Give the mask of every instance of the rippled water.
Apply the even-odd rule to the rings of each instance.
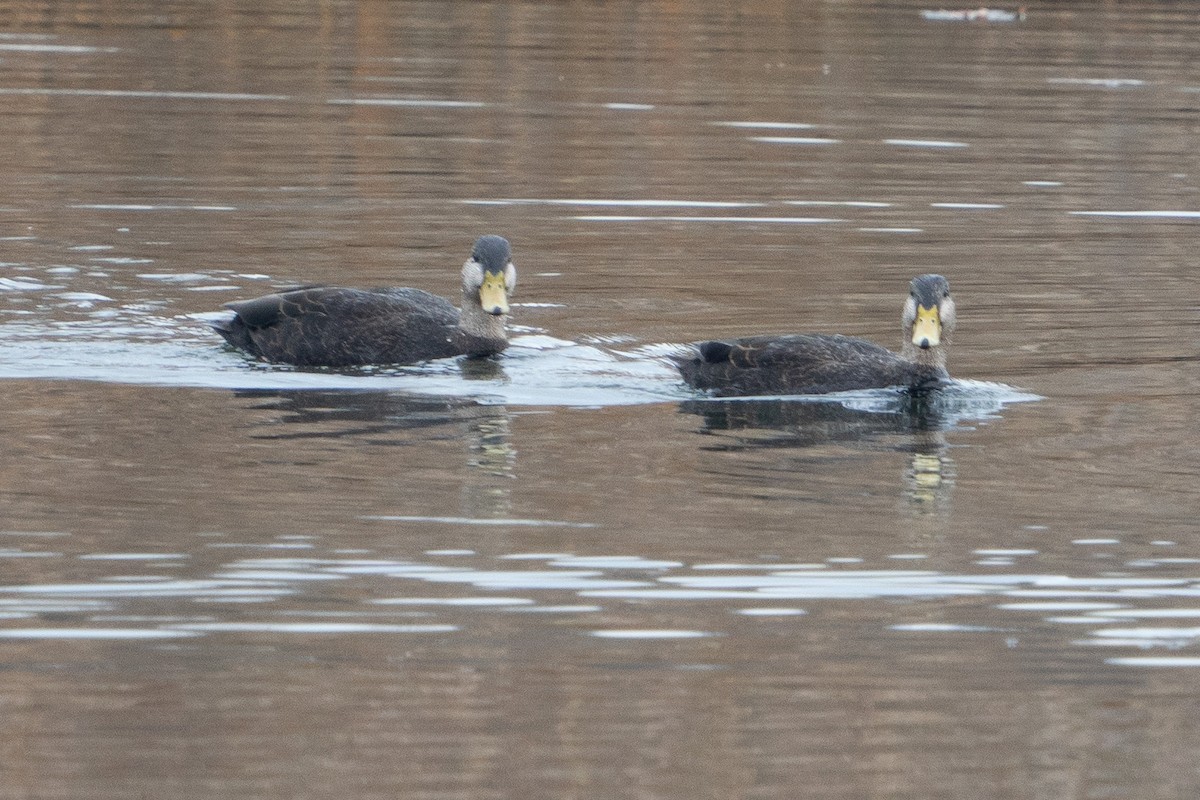
[[[1193,171],[1200,32],[1191,10],[1175,4],[1061,4],[971,11],[903,3],[591,4],[409,2],[187,6],[118,1],[101,7],[12,6],[0,26],[0,89],[7,148],[0,214],[0,466],[0,797],[468,797],[1189,798],[1200,792],[1196,688],[1200,651],[1195,245],[1200,186]],[[342,372],[264,366],[224,347],[208,325],[224,302],[295,284],[412,285],[450,296],[472,240],[483,232],[509,237],[520,273],[512,346],[500,359]],[[920,408],[885,390],[815,398],[712,400],[685,388],[666,358],[689,340],[775,331],[839,331],[895,346],[907,280],[926,271],[948,276],[960,309],[948,391]]]

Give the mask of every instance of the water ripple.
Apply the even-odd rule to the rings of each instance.
[[[513,553],[490,556],[459,548],[428,549],[422,559],[334,556],[251,557],[229,561],[203,577],[124,576],[87,582],[17,584],[0,587],[0,636],[11,639],[150,639],[225,633],[309,635],[392,633],[453,633],[471,625],[474,615],[503,613],[530,614],[530,625],[543,616],[566,622],[575,614],[581,627],[595,612],[620,610],[623,616],[636,615],[627,628],[580,629],[597,639],[662,640],[738,635],[736,629],[697,628],[638,625],[640,610],[716,608],[736,617],[801,624],[829,603],[882,602],[902,619],[889,621],[885,629],[910,636],[975,635],[1020,636],[1031,614],[1039,623],[1062,626],[1064,639],[1085,648],[1181,649],[1200,646],[1200,627],[1162,622],[1200,620],[1200,576],[1111,574],[1079,576],[1034,571],[979,574],[923,569],[871,568],[861,556],[838,556],[812,562],[696,562],[628,554]],[[80,557],[95,565],[140,563],[184,554],[116,553]],[[1194,666],[1191,655],[1174,653],[1159,662],[1110,658],[1105,662],[1117,666]],[[929,604],[950,601],[942,615],[958,607],[971,610],[969,619],[927,619]],[[1032,566],[1042,555],[1029,548],[977,548],[975,552],[1006,553]],[[205,604],[205,614],[163,613],[161,602],[172,600]],[[338,587],[337,597],[358,597],[357,610],[310,587],[326,584]],[[265,612],[250,620],[224,618],[249,602]],[[1191,566],[1173,562],[1141,568],[1175,570]],[[37,624],[47,614],[64,623],[57,627]],[[403,618],[428,618],[420,624]],[[905,621],[906,608],[916,617]]]

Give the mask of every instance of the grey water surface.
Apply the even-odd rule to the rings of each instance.
[[[981,17],[911,2],[588,3],[496,2],[116,3],[4,5],[0,21],[0,442],[0,798],[1139,798],[1191,798],[1200,794],[1200,470],[1197,255],[1200,250],[1200,19],[1183,3],[1050,3]],[[225,347],[208,326],[223,302],[297,284],[410,285],[450,296],[475,236],[508,236],[519,271],[512,347],[501,358],[340,372],[261,365]],[[712,400],[684,387],[667,359],[683,343],[707,337],[794,331],[841,332],[897,347],[906,282],[924,271],[948,276],[960,311],[949,367],[959,381],[931,404],[915,408],[887,390],[816,399]]]

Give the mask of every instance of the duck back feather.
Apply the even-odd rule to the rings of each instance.
[[[339,367],[370,364],[404,364],[459,355],[464,351],[454,340],[461,312],[450,302],[429,292],[410,288],[370,290],[324,287],[308,287],[227,304],[236,316],[217,325],[216,330],[231,344],[263,360],[297,365]]]
[[[685,381],[696,388],[711,391],[718,396],[816,394],[903,385],[911,386],[948,378],[944,369],[927,369],[869,341],[840,335],[795,334],[775,336],[756,336],[727,341],[711,341],[698,344],[688,356],[677,359],[677,365]]]

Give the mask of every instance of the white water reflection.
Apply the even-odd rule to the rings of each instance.
[[[97,210],[126,211],[211,211],[230,212],[239,210],[236,206],[203,204],[202,205],[162,204],[134,203],[111,204],[89,203],[91,204],[72,204],[70,208]]]
[[[331,99],[326,102],[331,105],[353,105],[407,107],[447,108],[484,108],[488,104],[480,101],[466,101],[437,98],[394,98],[377,97],[373,98],[341,98]]]
[[[752,121],[715,121],[708,124],[715,126],[749,129],[789,129],[798,130],[811,129],[818,126],[807,123],[785,122]]]
[[[1200,218],[1200,211],[1190,210],[1099,210],[1095,211],[1074,211],[1068,212],[1073,216],[1121,218],[1171,219],[1193,219]]]
[[[711,632],[692,630],[649,629],[633,629],[623,630],[614,629],[610,630],[598,630],[591,632],[594,637],[608,639],[639,640],[670,640],[703,638],[717,635]]]
[[[935,149],[950,149],[965,148],[969,147],[968,143],[944,140],[907,139],[894,138],[884,140],[885,144],[901,147],[928,148]]]
[[[134,98],[213,101],[283,101],[293,99],[289,96],[265,94],[205,92],[99,89],[24,87],[0,87],[0,95],[67,96],[121,98]]]
[[[774,217],[752,216],[702,216],[670,215],[654,216],[620,215],[582,215],[571,218],[580,221],[603,222],[660,222],[770,224],[812,224],[835,223],[845,221],[837,218],[809,217]]]
[[[1111,658],[1106,663],[1121,666],[1192,666],[1200,660],[1178,650],[1200,646],[1200,612],[1200,576],[1113,574],[1075,576],[1026,570],[1002,574],[864,567],[865,558],[842,556],[809,563],[732,562],[707,563],[624,554],[513,553],[489,556],[469,550],[447,549],[419,559],[312,557],[242,558],[222,565],[204,578],[124,577],[76,583],[29,583],[0,587],[0,639],[146,639],[225,634],[309,636],[374,633],[456,633],[472,630],[474,614],[527,613],[530,626],[545,615],[560,620],[577,615],[576,631],[594,638],[660,640],[740,635],[736,624],[713,627],[714,608],[734,617],[759,619],[758,625],[801,625],[831,604],[856,603],[877,604],[898,619],[885,627],[910,636],[958,634],[1020,636],[1036,625],[1060,626],[1064,646],[1172,650],[1163,661]],[[704,618],[701,627],[667,627],[640,624],[669,609],[676,619]],[[600,611],[621,615],[620,626],[597,628],[587,621]],[[164,553],[122,553],[113,561],[151,564]],[[1034,566],[1040,555],[1032,550],[1009,551]],[[245,602],[255,602],[255,619],[244,619]],[[339,587],[334,594],[313,588],[332,582]],[[189,603],[203,603],[204,613],[188,613]],[[931,606],[942,610],[937,620],[926,619]],[[39,624],[49,614],[60,626]],[[106,561],[80,556],[79,560],[101,565]],[[948,618],[960,607],[964,621]],[[148,601],[155,612],[138,614]],[[339,597],[358,598],[350,608]],[[905,622],[905,608],[911,608],[914,618]],[[164,615],[162,601],[174,601]]]
[[[800,137],[778,136],[757,136],[750,139],[753,141],[778,144],[813,145],[827,145],[840,144],[842,140],[832,138],[820,137]]]
[[[540,205],[563,206],[601,206],[671,208],[737,208],[760,207],[767,204],[759,202],[646,199],[566,198],[562,199],[510,198],[470,199],[460,201],[466,205]]]
[[[428,634],[451,633],[457,631],[458,627],[453,625],[389,624],[321,622],[301,623],[259,622],[242,622],[230,623],[215,622],[211,623],[194,623],[175,625],[166,633],[272,633],[316,635],[339,634],[408,634],[421,633]]]
[[[0,51],[40,53],[77,54],[116,53],[120,49],[113,47],[100,47],[80,45],[40,44],[5,42],[0,42]]]
[[[454,525],[512,526],[519,527],[553,527],[586,528],[597,527],[591,523],[580,523],[552,520],[517,519],[511,518],[472,518],[457,516],[383,515],[363,515],[359,519],[385,521],[440,523]]]
[[[1137,88],[1147,85],[1146,80],[1130,78],[1089,78],[1067,77],[1050,77],[1046,82],[1053,85],[1074,85],[1112,89],[1131,88]]]
[[[194,632],[183,630],[143,629],[135,628],[118,629],[108,628],[67,628],[32,628],[0,629],[0,639],[72,640],[154,640],[181,638],[198,635]]]
[[[1200,668],[1200,657],[1174,657],[1164,656],[1150,657],[1128,657],[1108,659],[1106,663],[1121,666],[1159,668]]]

